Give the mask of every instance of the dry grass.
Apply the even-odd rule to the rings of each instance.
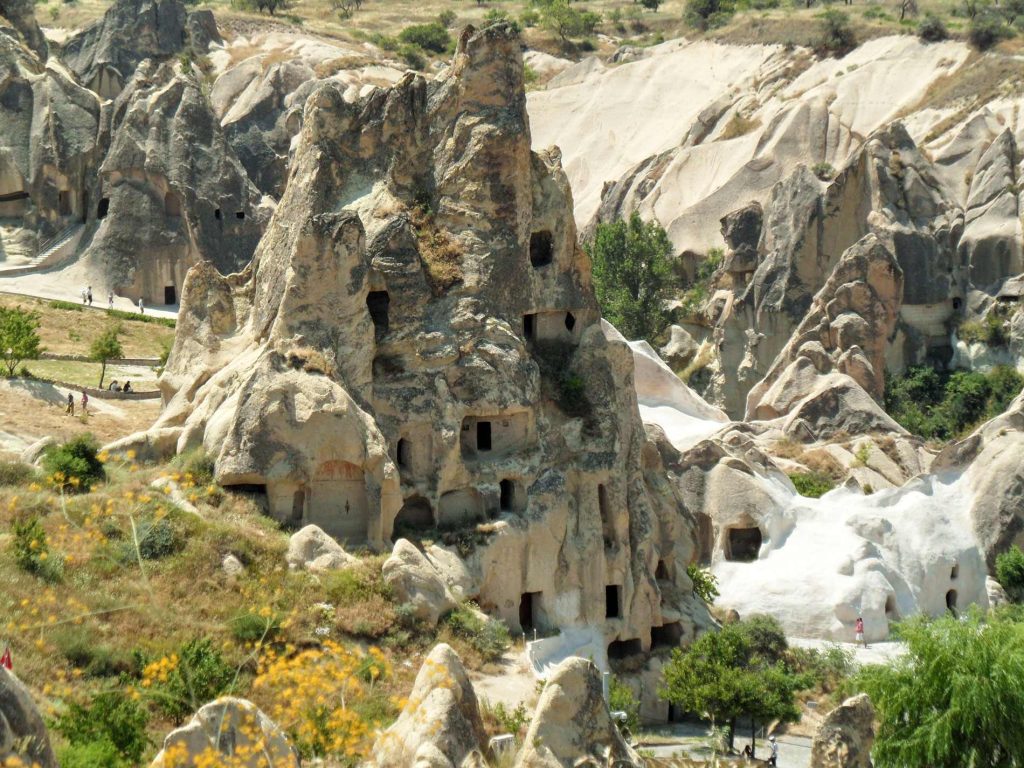
[[[745,135],[756,129],[761,124],[759,119],[745,116],[737,112],[735,113],[718,138],[722,141],[725,141]]]
[[[429,282],[435,295],[440,295],[463,279],[461,262],[463,254],[461,247],[447,232],[438,227],[432,215],[417,209],[412,218],[417,235],[419,253]]]

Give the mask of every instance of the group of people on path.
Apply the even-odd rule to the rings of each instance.
[[[130,393],[134,391],[131,386],[131,381],[127,380],[122,387],[117,380],[113,380],[107,390],[114,392],[119,392]]]
[[[67,398],[66,414],[73,416],[75,415],[75,402],[73,393],[69,392]],[[81,411],[82,415],[88,415],[89,396],[84,389],[81,392]]]
[[[93,306],[93,291],[91,285],[81,290],[82,305]],[[114,310],[114,293],[111,289],[108,293],[108,310]],[[143,299],[140,297],[137,304],[139,313],[143,315],[145,311]]]

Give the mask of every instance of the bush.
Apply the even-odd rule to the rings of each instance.
[[[733,5],[725,0],[687,0],[684,13],[684,19],[688,25],[701,30],[711,29],[726,24],[734,11]]]
[[[609,683],[609,710],[614,711],[620,711],[626,714],[625,726],[634,734],[638,733],[640,725],[640,703],[630,687],[622,682],[617,676],[611,675]]]
[[[155,324],[164,326],[170,328],[176,328],[176,321],[172,318],[167,318],[150,315],[141,314],[119,310],[114,310],[108,309],[106,312],[107,316],[116,319]]]
[[[925,15],[919,23],[917,29],[917,34],[920,39],[926,42],[940,42],[948,39],[948,33],[944,24],[940,18],[930,13]]]
[[[127,768],[128,764],[122,759],[114,745],[105,739],[86,743],[69,744],[59,749],[57,753],[59,764],[62,768]]]
[[[439,22],[432,22],[425,24],[413,25],[405,28],[399,34],[398,38],[403,43],[436,53],[443,53],[447,51],[451,43],[451,37],[445,25]]]
[[[835,488],[834,483],[829,476],[819,472],[808,472],[806,473],[793,473],[788,476],[793,483],[799,495],[806,497],[811,498],[818,498]]]
[[[19,308],[8,308],[0,307],[0,358],[3,362],[8,377],[13,377],[22,361],[38,358],[42,351],[38,332],[40,319],[39,314]]]
[[[532,9],[526,9],[520,15],[519,20],[521,25],[526,28],[536,27],[540,23],[541,19],[539,12]]]
[[[93,635],[82,627],[74,626],[67,626],[54,633],[53,640],[58,649],[67,661],[90,677],[114,677],[132,673],[137,669],[130,654],[97,641]]]
[[[980,14],[972,18],[968,33],[968,39],[971,45],[980,51],[986,51],[1002,40],[1014,36],[1011,28],[1007,27],[1002,18],[994,14]]]
[[[995,570],[996,578],[1004,588],[1009,598],[1015,602],[1024,602],[1024,553],[1017,545],[1013,545],[1009,550],[998,555],[996,559]]]
[[[235,681],[235,670],[225,662],[220,653],[208,638],[196,638],[181,646],[179,651],[145,665],[141,685],[142,690],[150,693],[157,708],[177,725],[205,704],[232,689]]]
[[[717,579],[713,573],[708,569],[701,568],[698,564],[693,563],[687,566],[687,574],[693,585],[693,593],[707,605],[712,605],[719,594],[717,587]]]
[[[445,623],[455,636],[465,641],[480,654],[484,661],[494,661],[501,657],[512,642],[507,628],[502,622],[479,615],[475,605],[469,604],[455,609],[445,617]]]
[[[0,461],[0,487],[9,486],[17,486],[27,484],[35,478],[36,474],[35,468],[28,464],[18,461]]]
[[[816,176],[823,181],[829,181],[835,177],[836,172],[834,167],[829,162],[818,162],[811,169],[815,176]]]
[[[531,716],[522,701],[513,709],[508,709],[502,702],[498,702],[494,707],[491,713],[496,721],[505,733],[512,734],[518,738],[529,724]]]
[[[455,23],[457,19],[455,12],[450,9],[445,9],[438,15],[438,23],[447,28],[451,28]]]
[[[78,312],[82,311],[83,305],[72,302],[60,300],[54,300],[49,302],[48,306],[53,309]]]
[[[50,477],[66,491],[88,492],[96,483],[105,479],[106,474],[103,464],[98,458],[99,446],[94,436],[88,432],[74,437],[62,445],[49,447],[43,455],[42,464],[45,473]]]
[[[807,674],[813,681],[815,686],[825,692],[832,692],[840,689],[855,670],[854,657],[853,652],[837,644],[829,644],[823,649],[794,647],[789,649],[788,654],[793,669],[797,672]]]
[[[87,707],[72,702],[65,712],[58,716],[53,727],[72,744],[86,747],[109,760],[109,746],[114,748],[116,755],[130,765],[138,764],[149,745],[147,732],[148,716],[145,710],[121,691],[111,691],[95,695]],[[106,765],[118,765],[109,761]],[[102,749],[94,745],[104,745]]]
[[[175,553],[181,548],[183,543],[179,538],[170,521],[166,517],[157,520],[140,523],[137,527],[137,539],[138,553],[141,558],[147,560],[157,560]]]
[[[957,335],[959,339],[967,343],[982,343],[997,347],[1006,347],[1010,340],[1010,336],[1006,329],[1005,320],[1001,312],[994,308],[983,318],[979,320],[969,320],[961,323],[957,329]]]
[[[214,481],[215,463],[214,459],[201,448],[189,451],[178,456],[173,463],[181,473],[186,484],[190,483],[197,486],[206,486]]]
[[[822,22],[820,35],[816,46],[820,51],[835,55],[842,55],[856,47],[856,38],[850,23],[849,17],[846,13],[833,9],[827,9],[820,16]]]
[[[281,630],[281,618],[273,613],[266,615],[254,612],[246,612],[237,615],[229,621],[229,628],[233,637],[240,642],[247,643],[258,642],[271,639]]]
[[[13,537],[10,545],[17,565],[23,570],[51,582],[59,582],[63,574],[63,559],[50,552],[46,533],[37,516],[33,515],[22,519],[15,520],[12,526]]]

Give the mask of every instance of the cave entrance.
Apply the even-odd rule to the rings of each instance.
[[[611,521],[609,511],[609,504],[606,485],[602,484],[598,484],[598,498],[599,508],[602,525],[602,533],[604,541],[604,545],[606,549],[611,549],[614,544],[614,527]]]
[[[97,219],[100,220],[104,219],[107,215],[109,211],[110,200],[106,196],[99,201],[97,208]]]
[[[168,191],[165,195],[164,202],[165,215],[171,218],[180,218],[181,214],[181,202],[177,195],[173,192]]]
[[[957,611],[957,591],[954,589],[950,589],[946,594],[946,598],[945,598],[947,610],[955,614]]]
[[[523,593],[521,597],[519,608],[519,623],[524,633],[534,630],[538,628],[538,613],[540,600],[542,592],[534,592],[532,593]]]
[[[492,448],[492,425],[490,421],[481,420],[476,423],[476,449],[479,451],[490,451]]]
[[[680,622],[674,622],[656,627],[652,627],[651,632],[652,647],[659,648],[678,648],[683,637],[683,631]]]
[[[176,294],[176,288],[174,285],[164,286],[164,305],[173,305],[177,303]]]
[[[415,495],[406,500],[396,517],[391,541],[395,541],[406,532],[420,532],[429,530],[435,527],[433,510],[428,500],[421,496]]]
[[[571,333],[574,329],[576,325],[576,319],[572,312],[566,312],[564,322],[567,331]]]
[[[513,509],[515,498],[515,485],[514,481],[507,479],[500,480],[500,491],[499,508],[503,511],[509,511]]]
[[[60,190],[58,193],[58,202],[59,214],[62,216],[68,216],[72,214],[73,210],[71,191],[67,190]]]
[[[895,595],[889,594],[886,598],[884,610],[886,616],[889,621],[895,621],[899,618],[896,606]]]
[[[408,469],[411,464],[411,448],[409,442],[406,438],[400,438],[398,441],[396,451],[396,460],[399,467],[403,469]]]
[[[641,640],[637,638],[625,640],[616,640],[609,644],[607,651],[609,660],[623,660],[643,653]]]
[[[757,560],[762,542],[762,534],[758,527],[729,528],[726,556],[727,560],[739,562],[751,562]]]
[[[523,316],[523,336],[528,340],[532,340],[535,338],[536,314],[527,314]]]
[[[389,326],[389,307],[390,299],[387,291],[372,291],[367,294],[366,304],[375,328],[375,335],[378,339],[388,332]]]
[[[955,562],[951,569],[951,573],[950,578],[952,580],[957,580],[959,573],[959,566]]]
[[[531,265],[535,268],[539,268],[547,265],[551,263],[553,259],[553,240],[551,231],[541,231],[532,234],[530,241],[530,257]]]
[[[622,587],[619,585],[606,585],[606,618],[621,618],[621,593]]]
[[[299,488],[293,494],[291,515],[289,519],[290,524],[296,526],[301,525],[305,510],[305,489]]]
[[[659,560],[656,567],[655,578],[658,581],[671,581],[671,578],[668,566],[665,560]]]

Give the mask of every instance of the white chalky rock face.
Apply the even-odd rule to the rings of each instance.
[[[675,645],[709,622],[706,609],[693,597],[685,567],[693,560],[694,524],[666,477],[660,454],[643,429],[633,385],[633,358],[623,340],[603,334],[586,255],[577,243],[571,197],[557,151],[531,152],[519,40],[509,26],[464,31],[452,64],[432,82],[409,72],[394,88],[377,90],[353,104],[342,83],[328,82],[315,89],[306,104],[286,190],[249,267],[226,278],[202,262],[190,271],[185,286],[175,345],[160,384],[167,406],[153,429],[118,444],[155,454],[170,443],[179,452],[201,445],[215,457],[218,482],[265,497],[270,514],[290,526],[314,524],[346,546],[386,550],[398,539],[446,541],[450,548],[431,555],[451,597],[476,600],[484,611],[505,621],[511,630],[592,627],[610,644],[646,650],[660,637]],[[448,598],[429,609],[429,616],[447,607]]]

